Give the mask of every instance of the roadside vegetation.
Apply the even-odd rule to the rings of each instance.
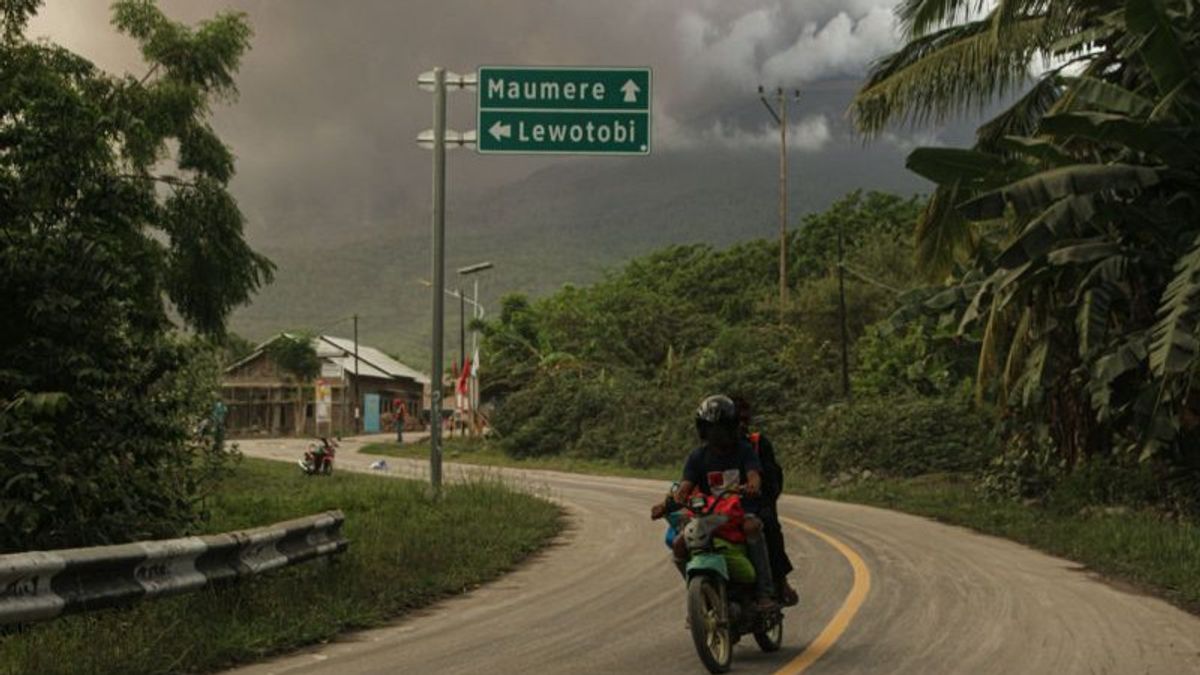
[[[905,509],[1008,536],[1142,583],[1194,609],[1200,486],[1200,290],[1200,158],[1195,140],[1200,136],[1200,12],[1184,0],[1105,0],[1101,2],[1006,2],[981,15],[973,3],[914,0],[897,8],[908,43],[876,65],[850,111],[861,132],[871,137],[903,122],[937,122],[1002,98],[1011,105],[979,129],[974,148],[917,148],[908,167],[937,184],[929,199],[852,193],[825,212],[803,217],[788,241],[790,300],[777,300],[778,243],[754,240],[722,251],[701,245],[672,247],[638,258],[589,288],[568,287],[540,301],[510,295],[496,318],[485,324],[484,394],[494,402],[495,450],[515,460],[553,457],[655,468],[675,464],[693,443],[692,408],[708,392],[739,394],[754,402],[759,421],[806,492]],[[850,391],[842,391],[838,271],[844,269]],[[839,233],[845,244],[844,261],[836,253]]]
[[[833,483],[794,471],[787,477],[794,482],[789,492],[898,510],[1006,538],[1080,563],[1087,571],[1130,583],[1136,590],[1159,596],[1186,610],[1200,615],[1200,527],[1195,522],[1164,517],[1160,510],[1099,505],[1085,479],[1057,487],[1050,503],[1032,503],[996,498],[979,489],[976,477],[969,474],[931,474],[910,478],[886,478]]]
[[[26,628],[23,632],[0,637],[0,673],[150,673],[211,671],[331,638],[344,630],[371,627],[502,574],[546,544],[561,528],[560,510],[549,502],[488,479],[447,485],[442,501],[428,501],[423,483],[342,472],[327,478],[305,477],[294,466],[245,458],[211,495],[205,533],[252,527],[337,508],[346,512],[345,535],[351,542],[348,551],[332,563],[318,560],[248,579],[232,587],[155,600],[126,609],[70,616]]]

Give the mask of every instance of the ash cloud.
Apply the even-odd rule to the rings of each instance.
[[[800,87],[805,96],[790,118],[793,146],[796,152],[817,152],[849,134],[842,117],[846,99],[871,62],[899,43],[891,13],[896,0],[613,0],[601,2],[447,0],[403,3],[388,0],[164,0],[159,3],[171,17],[193,23],[226,9],[246,12],[256,34],[237,80],[242,95],[235,104],[215,109],[215,126],[239,157],[234,189],[255,230],[269,231],[303,222],[309,228],[338,227],[368,231],[374,222],[423,228],[429,177],[429,157],[414,143],[415,135],[430,124],[431,98],[416,87],[415,76],[436,64],[461,71],[485,64],[549,64],[644,65],[654,68],[656,152],[777,151],[776,132],[755,93],[758,85]],[[108,0],[48,0],[29,32],[60,42],[113,71],[145,72],[134,45],[110,27]],[[523,158],[468,158],[460,154],[451,158],[452,191],[464,196],[483,194],[553,164],[578,160]],[[455,93],[450,102],[452,129],[473,127],[474,97]]]

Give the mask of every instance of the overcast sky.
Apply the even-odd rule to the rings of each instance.
[[[320,200],[361,204],[360,216],[369,219],[379,203],[427,202],[429,159],[413,142],[417,133],[430,125],[431,98],[415,86],[416,75],[436,65],[467,72],[482,64],[589,65],[649,66],[654,69],[654,152],[707,148],[751,147],[774,153],[778,146],[754,90],[759,84],[818,89],[825,83],[861,77],[869,63],[897,46],[891,0],[468,0],[417,2],[385,0],[162,0],[161,6],[174,18],[193,23],[226,8],[245,12],[256,34],[237,80],[242,94],[236,104],[216,110],[216,127],[239,158],[234,188],[250,220],[277,219]],[[111,71],[145,71],[131,41],[110,29],[108,0],[48,0],[29,32],[69,46]],[[476,156],[459,152],[451,164],[455,189],[473,192],[519,178],[553,160]],[[806,111],[803,103],[793,118],[795,151],[821,148],[844,122],[837,113]],[[453,94],[450,101],[451,128],[470,128],[474,117],[474,94]]]

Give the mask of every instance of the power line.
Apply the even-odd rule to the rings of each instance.
[[[848,272],[862,281],[898,295],[903,293],[904,291],[872,278],[842,261],[838,264]]]

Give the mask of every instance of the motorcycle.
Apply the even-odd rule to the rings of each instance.
[[[323,437],[318,439],[319,443],[310,444],[306,451],[303,459],[297,462],[306,475],[331,475],[338,442],[331,439]]]
[[[735,491],[718,497],[698,495],[688,500],[687,508],[677,512],[677,527],[681,529],[690,554],[686,567],[688,623],[695,647],[702,662],[711,673],[726,673],[731,667],[733,647],[744,635],[751,634],[762,651],[773,652],[781,648],[783,633],[783,615],[779,609],[764,613],[757,608],[755,586],[755,571],[743,544],[733,542],[719,536],[718,532],[735,518],[729,514],[740,511],[740,498]],[[736,505],[728,500],[739,500]]]

